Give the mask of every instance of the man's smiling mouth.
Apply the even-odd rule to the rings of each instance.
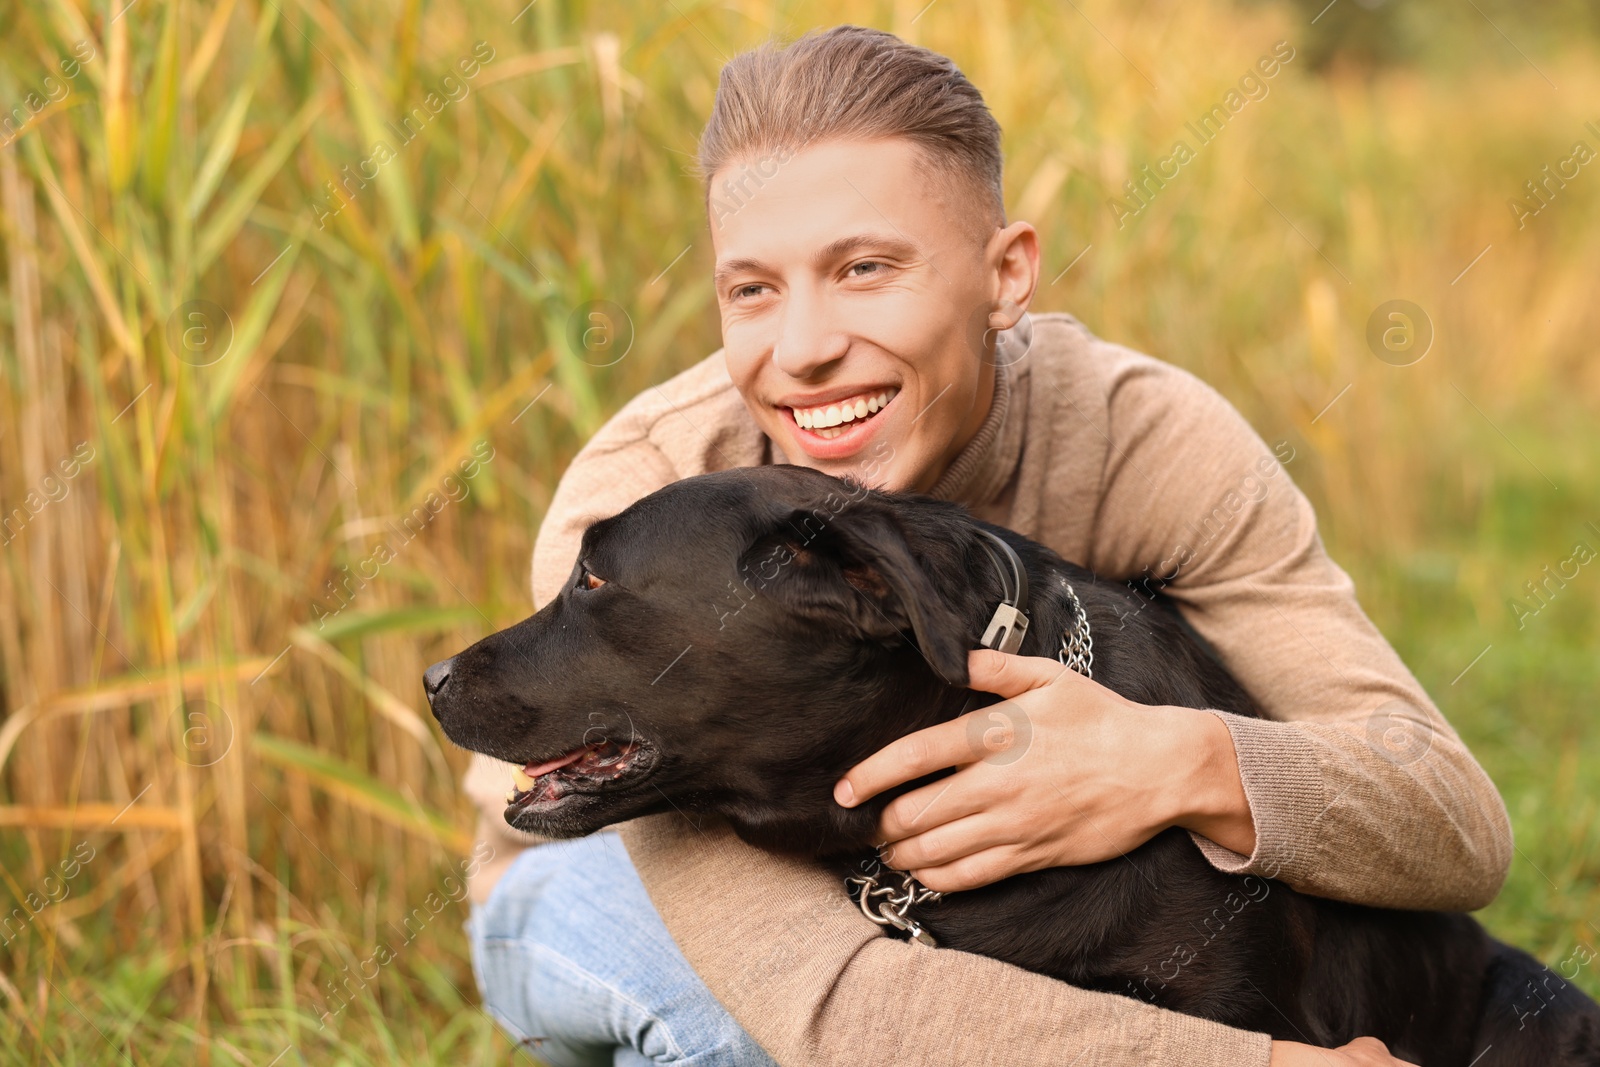
[[[790,407],[790,413],[796,425],[821,437],[829,439],[837,437],[845,431],[840,426],[870,419],[890,403],[900,391],[896,386],[875,392],[863,393],[827,404],[813,407]]]

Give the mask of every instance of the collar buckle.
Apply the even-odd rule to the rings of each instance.
[[[1023,611],[1009,603],[1001,603],[996,609],[981,639],[982,646],[1013,655],[1022,644],[1028,630],[1028,617]]]

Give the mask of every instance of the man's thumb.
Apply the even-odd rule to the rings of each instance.
[[[1014,655],[991,649],[976,649],[969,652],[969,688],[997,694],[1006,700],[1052,683],[1069,669],[1052,658]]]

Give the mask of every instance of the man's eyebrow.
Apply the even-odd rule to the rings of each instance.
[[[864,248],[872,248],[894,257],[906,259],[922,258],[914,243],[902,237],[881,233],[864,233],[837,239],[822,248],[813,258],[814,265],[841,258]],[[771,267],[759,260],[751,258],[737,258],[717,265],[713,275],[714,285],[719,288],[733,276],[741,273],[771,271]]]

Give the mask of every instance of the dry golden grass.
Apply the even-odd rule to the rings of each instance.
[[[1581,540],[1600,548],[1596,445],[1600,163],[1587,165],[1520,231],[1506,202],[1581,139],[1600,150],[1600,51],[1589,37],[1547,37],[1523,59],[1478,15],[1448,16],[1465,52],[1448,65],[1311,71],[1308,50],[1344,13],[1208,0],[821,5],[374,4],[20,0],[2,18],[0,107],[20,106],[26,122],[0,136],[5,282],[0,329],[0,520],[23,514],[0,538],[0,852],[12,919],[0,951],[0,1041],[16,1062],[250,1062],[473,1062],[504,1058],[507,1048],[475,1010],[454,884],[472,824],[454,781],[462,762],[421,710],[419,671],[439,655],[525,614],[531,537],[567,458],[619,403],[718,346],[704,219],[688,165],[724,59],[772,34],[865,20],[952,55],[985,93],[1006,133],[1008,202],[1045,235],[1046,281],[1035,310],[1070,309],[1099,333],[1197,370],[1299,458],[1291,466],[1373,614],[1495,774],[1510,802],[1522,852],[1490,922],[1555,963],[1600,940],[1600,816],[1593,646],[1599,578],[1587,569],[1521,629],[1507,602]],[[1124,227],[1107,203],[1281,39],[1298,57]],[[1379,362],[1364,340],[1368,315],[1392,298],[1425,308],[1436,334],[1430,353],[1409,368]],[[600,299],[625,309],[633,348],[613,367],[586,363],[570,339],[574,309]],[[328,186],[370,161],[379,140],[395,152],[334,214]],[[404,946],[370,983],[335,985],[384,943]],[[421,106],[424,123],[408,145],[386,127]],[[1492,7],[1498,27],[1519,38],[1516,9]],[[431,892],[449,905],[415,918]]]

